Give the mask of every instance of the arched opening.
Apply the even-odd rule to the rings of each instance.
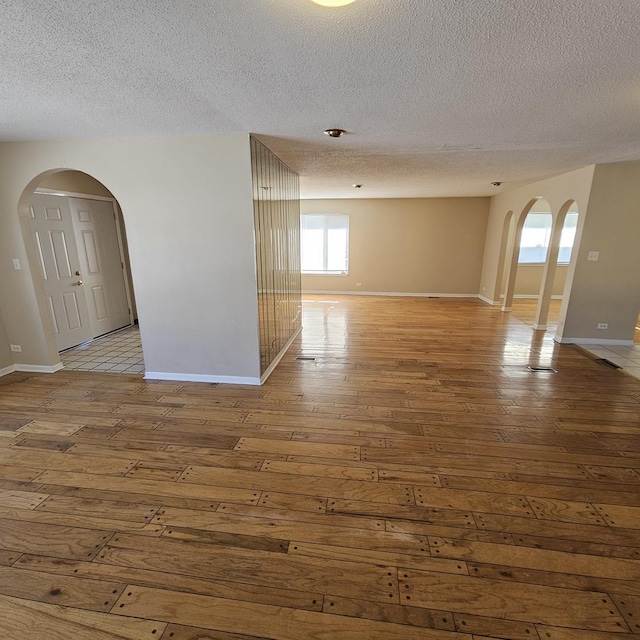
[[[511,235],[514,216],[511,209],[505,216],[503,223],[502,233],[498,261],[498,266],[493,290],[490,294],[490,300],[492,304],[499,304],[501,295],[503,291],[505,264],[509,245],[510,233]]]
[[[542,276],[535,321],[533,327],[537,330],[551,329],[555,332],[566,312],[566,306],[564,302],[568,297],[571,286],[571,277],[570,272],[572,260],[575,256],[574,246],[576,242],[579,218],[579,212],[577,204],[574,200],[568,200],[561,207],[553,223],[548,254]]]
[[[507,254],[503,279],[501,283],[502,299],[502,311],[512,311],[512,307],[515,294],[516,282],[518,271],[520,252],[521,239],[525,222],[529,213],[542,200],[541,196],[530,200],[517,217],[513,215],[510,227]]]
[[[66,169],[56,169],[44,173],[31,181],[20,198],[19,212],[24,240],[45,335],[65,368],[86,371],[144,373],[144,366],[124,219],[119,205],[114,195],[104,184],[84,172]]]
[[[512,268],[516,271],[509,273],[510,281],[505,279],[503,285],[505,292],[505,300],[510,299],[510,307],[516,317],[537,330],[555,329],[559,321],[572,252],[577,230],[578,214],[577,206],[573,200],[567,201],[557,213],[553,212],[550,203],[541,197],[523,211],[520,221],[521,228],[518,238],[514,232]]]

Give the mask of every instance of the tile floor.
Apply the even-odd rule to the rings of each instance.
[[[145,369],[138,326],[132,326],[96,339],[92,342],[86,343],[60,353],[62,363],[66,369],[88,371],[134,373],[143,373]]]
[[[603,358],[621,367],[627,373],[635,377],[640,379],[640,344],[636,344],[632,347],[624,346],[598,345],[581,346],[587,351],[599,358]]]

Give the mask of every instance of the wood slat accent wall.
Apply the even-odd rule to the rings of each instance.
[[[299,177],[261,143],[252,136],[251,148],[254,206],[254,214],[259,311],[261,374],[266,370],[301,326],[300,215]]]

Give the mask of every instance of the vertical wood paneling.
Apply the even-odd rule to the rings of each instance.
[[[301,324],[300,224],[299,177],[257,140],[252,137],[251,142],[254,206],[254,220],[259,311],[261,373],[266,370]]]

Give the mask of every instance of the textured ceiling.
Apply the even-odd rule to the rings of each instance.
[[[301,0],[0,0],[0,140],[199,134],[238,131],[253,131],[302,177],[302,197],[397,197],[479,195],[495,193],[490,181],[504,181],[503,189],[588,164],[640,158],[640,6],[635,0],[359,0],[346,7],[331,9]],[[350,134],[339,140],[321,135],[327,127],[344,127]],[[351,183],[365,184],[356,193]]]

